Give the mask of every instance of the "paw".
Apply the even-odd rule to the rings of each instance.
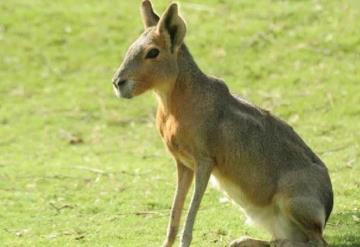
[[[161,246],[164,247],[172,247],[175,240],[165,240]]]
[[[165,247],[170,247],[173,245],[168,242],[165,242],[160,246]]]
[[[263,241],[254,239],[247,237],[241,237],[240,239],[234,240],[235,241],[231,242],[230,247],[268,247],[270,246],[268,242]]]

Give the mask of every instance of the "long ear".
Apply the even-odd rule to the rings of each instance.
[[[161,17],[159,22],[157,26],[157,29],[158,33],[163,34],[168,34],[170,38],[170,48],[173,53],[177,48],[179,48],[182,43],[186,33],[186,26],[184,20],[179,16],[178,11],[178,6],[176,3],[172,3],[166,10],[162,16]]]
[[[153,10],[151,2],[148,0],[143,0],[140,9],[145,29],[146,28],[157,25],[158,21],[159,21],[159,17]]]

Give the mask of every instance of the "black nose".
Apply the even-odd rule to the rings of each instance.
[[[119,77],[114,80],[113,81],[113,85],[118,88],[127,82],[127,81],[126,79],[122,79]]]

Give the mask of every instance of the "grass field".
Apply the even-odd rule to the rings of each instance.
[[[175,182],[175,167],[170,156],[165,150],[154,125],[155,101],[151,92],[130,101],[116,99],[112,93],[111,78],[128,46],[142,30],[138,9],[139,1],[118,0],[88,1],[2,0],[0,4],[0,246],[159,246],[164,238]],[[232,91],[269,110],[288,121],[325,162],[329,168],[335,194],[335,207],[325,232],[326,239],[334,246],[360,247],[360,1],[315,0],[309,1],[196,0],[192,1],[181,1],[181,10],[188,24],[187,43],[198,63],[205,72],[224,78]],[[265,238],[270,237],[261,230],[244,224],[244,217],[238,208],[223,200],[219,192],[209,189],[204,197],[194,230],[193,246],[226,246],[231,240],[243,235]],[[158,12],[163,11],[169,1],[153,0]]]

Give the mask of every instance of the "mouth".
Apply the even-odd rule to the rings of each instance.
[[[120,98],[122,98],[129,99],[133,97],[132,94],[133,84],[135,84],[131,81],[126,81],[122,82],[117,85],[113,85],[113,89],[116,96]]]

